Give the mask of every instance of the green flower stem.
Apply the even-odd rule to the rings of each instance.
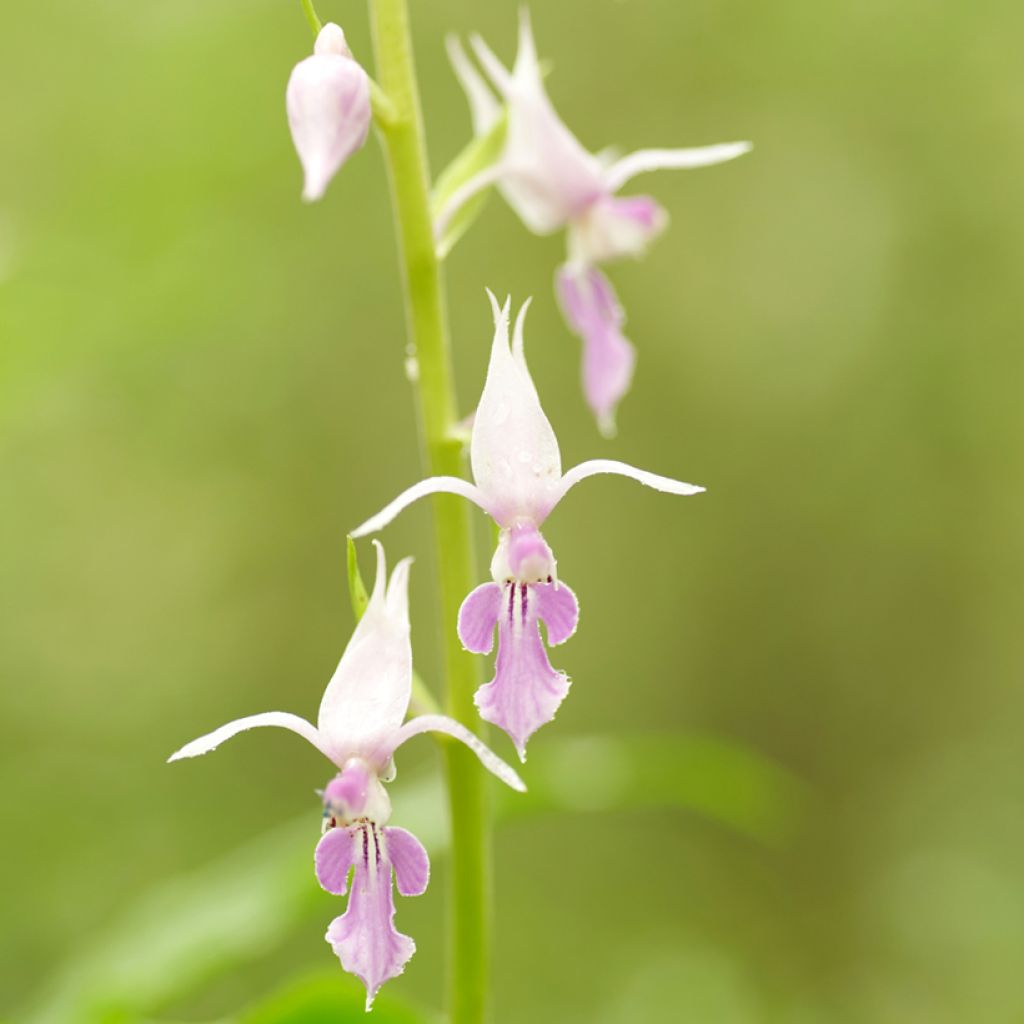
[[[434,243],[425,142],[414,67],[406,0],[371,0],[378,80],[394,108],[394,119],[378,124],[386,153],[402,261],[409,332],[417,362],[416,388],[425,460],[431,475],[464,475],[465,467],[464,445],[457,434],[457,411],[440,267]],[[480,1024],[485,1020],[489,954],[490,871],[490,824],[484,774],[472,753],[460,744],[448,743],[444,747],[451,820],[451,933],[448,1001],[450,1024]],[[464,724],[477,719],[472,698],[479,681],[476,661],[461,648],[455,628],[460,603],[476,582],[468,504],[456,497],[445,495],[433,499],[446,683],[446,711]]]
[[[315,10],[312,0],[301,0],[301,5],[312,30],[314,37],[318,35],[322,27],[320,20]]]

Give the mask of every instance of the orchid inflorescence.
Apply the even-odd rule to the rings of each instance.
[[[428,495],[450,492],[483,509],[498,529],[490,579],[465,594],[454,628],[465,651],[488,656],[498,640],[493,679],[475,692],[478,715],[507,733],[524,763],[528,738],[554,718],[570,687],[569,677],[551,666],[546,648],[566,642],[578,628],[577,596],[559,577],[556,560],[540,529],[572,486],[596,474],[616,474],[672,495],[694,495],[704,488],[608,459],[590,459],[563,473],[559,446],[526,363],[524,333],[528,300],[521,305],[510,333],[511,299],[499,301],[489,292],[494,328],[489,365],[472,423],[469,448],[472,482],[458,475],[433,475],[410,487],[350,533],[354,539],[383,530],[406,506]],[[253,727],[276,726],[299,734],[331,761],[336,772],[323,789],[323,833],[315,852],[315,874],[325,891],[349,897],[346,912],[331,923],[326,937],[346,970],[360,977],[366,988],[368,1010],[381,985],[402,972],[416,945],[394,927],[393,883],[404,897],[423,893],[430,877],[427,852],[411,832],[389,825],[391,805],[386,786],[395,775],[394,756],[404,741],[429,730],[465,743],[486,769],[515,791],[527,789],[519,775],[463,723],[441,713],[407,718],[414,685],[408,601],[411,558],[400,561],[388,581],[383,547],[376,539],[377,567],[373,592],[321,700],[316,725],[289,712],[268,712],[237,719],[183,746],[170,761],[206,754],[228,738]],[[520,18],[518,53],[511,73],[478,36],[470,42],[489,85],[455,37],[448,38],[448,56],[469,100],[475,136],[486,159],[466,160],[459,180],[435,206],[434,240],[443,257],[450,226],[484,190],[495,185],[528,228],[539,235],[566,229],[569,255],[556,274],[557,297],[571,329],[583,339],[583,391],[603,434],[613,432],[615,408],[631,384],[636,353],[622,332],[624,317],[613,290],[597,265],[624,256],[639,256],[666,224],[667,214],[651,197],[617,194],[636,174],[657,169],[699,167],[732,159],[751,148],[743,142],[688,149],[643,150],[613,161],[587,152],[561,121],[546,94],[528,15]],[[285,93],[288,121],[304,173],[303,199],[319,200],[337,171],[365,143],[371,122],[389,102],[352,54],[340,26],[319,27],[313,54],[296,65]]]

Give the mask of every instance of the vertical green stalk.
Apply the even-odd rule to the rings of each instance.
[[[431,475],[463,475],[465,467],[463,444],[454,436],[457,415],[440,266],[436,255],[429,201],[429,178],[421,113],[414,67],[406,0],[371,0],[378,81],[393,106],[394,118],[378,124],[386,153],[402,262],[409,332],[416,351],[418,405],[426,461]],[[448,743],[444,750],[452,827],[449,1009],[451,1024],[480,1024],[485,1019],[489,958],[490,865],[489,826],[484,774],[472,753],[459,743]],[[435,497],[434,511],[448,714],[464,723],[475,720],[473,694],[479,682],[475,660],[461,649],[455,627],[460,602],[476,583],[468,505],[454,496]]]

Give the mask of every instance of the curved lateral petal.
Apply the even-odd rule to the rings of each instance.
[[[457,632],[461,642],[466,650],[478,654],[489,654],[493,648],[495,627],[501,612],[502,596],[502,587],[493,581],[478,586],[464,599],[458,614]]]
[[[409,505],[426,496],[441,493],[450,493],[470,500],[484,511],[490,514],[490,509],[485,497],[478,487],[461,478],[449,476],[427,478],[404,491],[382,510],[350,533],[353,538],[358,538],[377,532],[387,525],[402,511]]]
[[[666,493],[685,496],[705,492],[705,487],[680,481],[646,471],[616,460],[597,459],[584,462],[567,471],[562,478],[556,499],[560,501],[571,488],[584,479],[598,474],[610,474],[628,477],[644,485]]]
[[[287,729],[300,735],[330,759],[335,760],[320,732],[309,722],[294,714],[282,712],[267,712],[241,718],[228,723],[211,732],[188,743],[169,757],[167,763],[202,755],[213,750],[222,743],[241,732],[258,727],[273,726]]]
[[[604,173],[605,183],[610,192],[616,192],[627,182],[639,174],[664,169],[691,169],[714,165],[732,160],[750,151],[753,144],[748,140],[693,148],[639,150],[624,157],[612,164]]]
[[[331,828],[323,835],[316,847],[314,857],[317,880],[324,890],[335,895],[346,895],[350,870],[357,862],[360,837],[351,827]]]
[[[485,768],[516,791],[526,792],[526,786],[516,771],[499,757],[473,733],[460,723],[447,716],[439,715],[422,715],[411,720],[402,727],[395,736],[394,749],[412,737],[425,732],[432,731],[444,733],[462,742],[474,752]]]
[[[387,848],[387,854],[393,866],[396,884],[399,893],[404,896],[420,896],[426,889],[429,882],[430,868],[428,855],[422,844],[411,832],[398,827],[388,827],[383,829]]]
[[[555,646],[566,642],[576,631],[579,615],[578,601],[573,591],[563,582],[548,584],[535,584],[533,588],[536,598],[538,618],[545,624],[548,645]]]
[[[486,133],[496,122],[500,116],[501,107],[488,85],[469,59],[459,37],[453,34],[448,34],[445,41],[447,53],[455,75],[466,97],[470,110],[474,135],[478,136]]]

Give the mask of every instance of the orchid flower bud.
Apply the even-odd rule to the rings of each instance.
[[[293,70],[286,90],[286,108],[293,141],[303,167],[305,179],[302,197],[308,202],[322,197],[330,181],[345,161],[365,144],[371,119],[370,85],[367,73],[352,57],[341,28],[329,22],[321,30],[315,43],[313,55],[300,62]]]

